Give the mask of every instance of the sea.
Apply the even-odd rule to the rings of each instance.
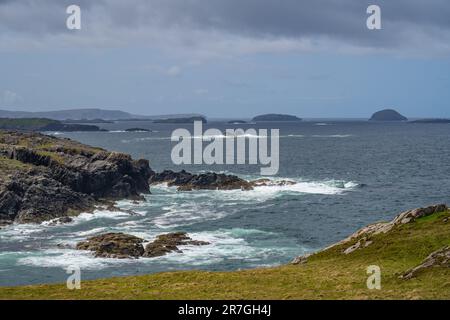
[[[225,271],[272,267],[288,263],[297,256],[317,251],[344,238],[358,229],[370,223],[390,220],[397,214],[405,210],[437,203],[450,203],[450,124],[390,123],[378,123],[352,120],[344,121],[319,119],[300,122],[231,124],[217,120],[204,125],[204,129],[216,128],[222,131],[233,128],[280,129],[280,162],[278,175],[269,178],[275,181],[288,179],[297,182],[293,185],[260,187],[250,191],[204,191],[182,192],[165,185],[153,186],[144,201],[136,202],[124,200],[116,203],[123,210],[113,212],[99,208],[93,213],[83,213],[68,224],[52,226],[48,223],[36,224],[11,225],[0,230],[0,286],[10,286],[62,282],[66,282],[68,267],[80,267],[82,280],[147,274],[170,271],[187,270]],[[175,144],[170,138],[174,130],[182,127],[192,131],[192,125],[160,124],[144,121],[124,121],[113,123],[99,124],[106,132],[46,133],[62,138],[69,138],[90,145],[130,154],[135,158],[148,159],[153,170],[186,170],[197,173],[211,171],[234,174],[246,179],[260,179],[260,165],[175,165],[171,159],[171,151]],[[206,246],[182,246],[182,253],[172,253],[158,258],[118,260],[94,257],[91,252],[73,250],[76,243],[89,237],[108,232],[121,232],[134,235],[151,242],[158,235],[176,231],[187,232],[193,239],[211,242]],[[152,130],[149,132],[126,132],[127,127]],[[136,213],[130,216],[128,209]]]

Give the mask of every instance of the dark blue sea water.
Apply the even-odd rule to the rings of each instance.
[[[70,224],[61,226],[33,225],[13,225],[0,230],[0,285],[64,282],[67,277],[66,270],[68,266],[75,265],[81,267],[82,279],[141,274],[173,270],[195,269],[212,270],[234,270],[282,264],[303,253],[318,250],[343,238],[362,226],[381,220],[389,220],[401,210],[450,201],[450,124],[373,123],[362,121],[320,121],[296,123],[230,125],[223,122],[212,122],[204,127],[221,129],[237,127],[248,128],[280,128],[280,169],[276,179],[286,178],[296,181],[297,185],[281,187],[264,187],[249,191],[197,191],[189,193],[180,193],[164,186],[153,187],[145,202],[135,203],[124,201],[117,203],[121,208],[135,210],[139,215],[131,216],[126,213],[98,210],[93,214],[83,214]],[[174,166],[170,156],[173,145],[169,135],[180,125],[156,124],[145,122],[120,122],[113,124],[101,124],[111,132],[83,133],[51,133],[61,137],[66,137],[91,145],[132,154],[136,158],[149,158],[153,170],[173,169],[197,172],[213,170],[236,174],[249,179],[260,178],[260,165],[220,166]],[[124,232],[152,240],[156,235],[176,230],[188,232],[193,238],[211,242],[211,246],[183,248],[183,252],[153,259],[127,260],[97,259],[87,252],[61,248],[61,244],[70,246],[87,237],[106,232]],[[124,128],[139,127],[154,130],[150,132],[126,133]]]

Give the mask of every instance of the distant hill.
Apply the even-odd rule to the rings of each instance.
[[[405,121],[409,120],[407,118],[396,111],[391,109],[385,109],[374,113],[370,119],[370,121]]]
[[[18,111],[0,110],[0,118],[43,118],[64,121],[70,120],[69,121],[83,120],[84,122],[94,120],[100,121],[123,120],[144,120],[165,119],[200,116],[196,114],[162,115],[149,116],[137,115],[118,110],[108,110],[93,108],[88,109],[74,109],[68,110],[46,111],[38,112]]]
[[[258,122],[266,122],[273,121],[271,122],[291,121],[302,121],[302,119],[292,115],[276,114],[263,114],[265,115],[260,115],[253,118],[252,121]]]
[[[59,121],[50,119],[42,118],[0,118],[0,129],[14,130],[37,131],[61,131],[65,132],[88,131],[105,131],[94,125],[72,124],[66,124]]]

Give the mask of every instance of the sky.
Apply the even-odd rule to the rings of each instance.
[[[307,118],[367,118],[375,111],[386,108],[394,108],[409,117],[450,117],[450,2],[446,0],[151,0],[0,0],[0,109],[32,111],[44,111],[79,108],[117,109],[136,114],[151,115],[181,113],[200,113],[210,117],[249,117],[265,113],[285,113]],[[66,26],[66,7],[76,3],[81,9],[81,30],[69,30]],[[382,30],[369,30],[366,25],[368,5],[381,7]]]

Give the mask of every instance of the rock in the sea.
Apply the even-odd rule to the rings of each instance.
[[[180,232],[159,235],[153,242],[147,244],[144,249],[143,244],[145,240],[134,236],[121,233],[109,233],[89,238],[85,241],[78,243],[75,249],[93,251],[96,257],[113,258],[120,259],[144,257],[149,258],[162,256],[172,252],[182,252],[178,247],[190,245],[198,246],[207,245],[211,243],[191,239],[186,233]]]
[[[386,110],[379,111],[373,114],[371,118],[370,117],[370,121],[407,121],[408,119],[396,111],[391,109],[384,109]]]
[[[155,257],[162,256],[168,253],[173,252],[181,252],[178,247],[188,245],[193,245],[198,246],[209,245],[210,243],[202,241],[192,240],[186,233],[180,232],[171,233],[158,236],[153,242],[146,245],[145,250],[144,257]]]
[[[93,251],[97,257],[123,259],[130,258],[140,258],[144,253],[144,248],[142,244],[145,240],[134,236],[121,233],[109,233],[92,237],[84,241],[77,244],[76,249]]]
[[[425,270],[431,268],[435,267],[439,267],[450,268],[450,245],[432,253],[419,265],[407,271],[400,276],[401,279],[408,280],[415,277]]]
[[[219,174],[211,172],[199,174],[192,174],[183,170],[179,172],[175,172],[171,170],[166,170],[160,173],[157,173],[150,178],[150,184],[157,184],[166,183],[170,186],[177,186],[179,191],[206,190],[233,190],[237,189],[246,190],[252,190],[252,185],[247,181],[238,177],[233,175]]]

